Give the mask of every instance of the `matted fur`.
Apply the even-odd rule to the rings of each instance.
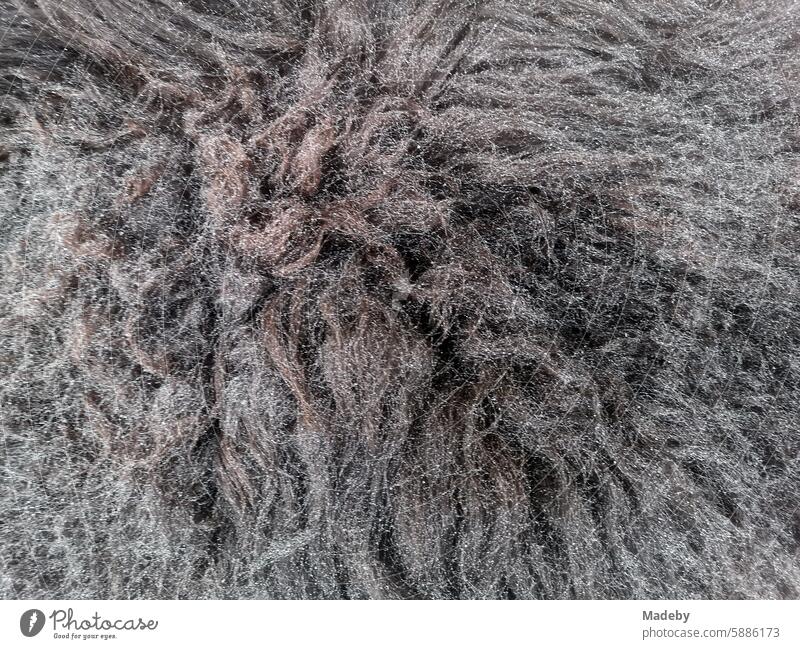
[[[799,218],[800,208],[800,8],[796,2],[532,0],[470,2],[203,0],[4,0],[0,1],[0,237],[4,250],[1,300],[0,593],[13,598],[795,598],[800,594]]]

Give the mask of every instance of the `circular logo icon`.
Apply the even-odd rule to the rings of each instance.
[[[20,628],[23,635],[27,637],[32,637],[37,635],[43,628],[45,621],[45,617],[43,612],[37,609],[31,609],[24,612],[20,619]]]

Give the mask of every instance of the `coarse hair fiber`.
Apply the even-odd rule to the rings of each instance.
[[[799,598],[800,587],[800,5],[796,0],[387,0],[0,0],[0,593],[4,598],[517,599]]]

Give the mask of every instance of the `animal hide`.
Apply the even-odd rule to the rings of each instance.
[[[800,115],[800,7],[795,0],[462,0],[0,0],[0,400],[0,594],[8,598],[793,598],[800,596]]]

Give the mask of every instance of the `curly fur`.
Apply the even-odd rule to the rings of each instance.
[[[790,0],[576,0],[532,1],[362,0],[0,0],[0,240],[4,249],[1,296],[0,594],[16,598],[791,598],[800,596],[800,292],[800,118],[800,5]]]

